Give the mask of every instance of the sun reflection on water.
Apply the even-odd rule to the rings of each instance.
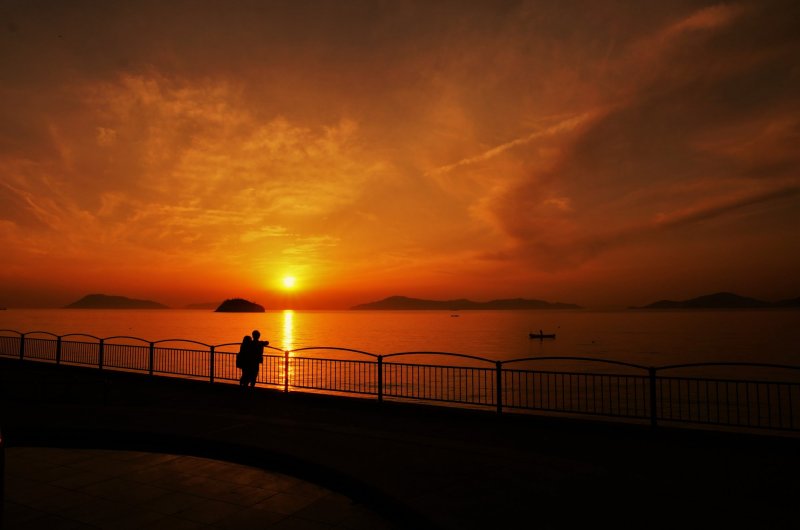
[[[283,331],[282,350],[290,350],[294,348],[294,325],[293,327],[294,314],[294,310],[283,310]]]
[[[282,349],[285,351],[289,351],[295,347],[294,338],[294,310],[283,310],[283,326]],[[285,378],[288,377],[289,382],[293,380],[295,368],[294,368],[293,363],[290,363],[287,370],[284,359],[282,369],[285,370],[284,375],[282,378],[283,383],[286,384]],[[288,356],[292,356],[291,352]]]

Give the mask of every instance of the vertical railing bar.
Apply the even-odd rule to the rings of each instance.
[[[383,403],[383,355],[378,355],[378,361],[376,365],[378,372],[377,376],[378,382],[378,401]]]
[[[711,386],[707,381],[706,388],[706,412],[708,423],[713,423],[712,419],[711,408]],[[714,382],[716,386],[716,381],[714,381]]]
[[[656,368],[651,366],[648,370],[649,374],[650,396],[650,419],[652,427],[657,427],[656,383]],[[663,394],[662,397],[663,400]]]
[[[154,349],[155,347],[153,342],[149,342],[149,375],[153,376],[154,372]]]
[[[283,372],[284,386],[284,393],[288,393],[289,383],[289,364],[290,358],[288,350],[284,350],[284,368]]]
[[[209,381],[212,385],[214,383],[215,375],[215,346],[211,345],[209,353]]]
[[[772,420],[771,389],[772,385],[770,383],[766,383],[767,401],[767,426],[772,428]]]
[[[502,366],[502,362],[497,360],[496,365],[496,389],[497,387],[496,396],[496,406],[497,414],[501,415],[503,411],[503,395]]]
[[[600,409],[602,414],[606,414],[606,392],[605,388],[606,376],[601,374],[598,376],[600,380],[600,402],[601,404]]]
[[[750,386],[749,382],[745,382],[745,396],[747,407],[747,426],[752,426],[751,418],[750,395]]]

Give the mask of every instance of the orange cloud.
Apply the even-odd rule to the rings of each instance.
[[[7,74],[0,89],[0,235],[6,248],[5,283],[24,277],[32,290],[47,277],[49,291],[139,285],[143,278],[180,304],[195,291],[207,291],[210,276],[221,290],[265,290],[270,276],[292,268],[330,304],[352,292],[377,296],[400,292],[394,286],[448,296],[469,296],[473,293],[541,296],[540,288],[567,302],[617,284],[623,275],[643,278],[675,261],[675,281],[692,276],[692,257],[703,249],[747,249],[763,257],[763,271],[800,263],[792,235],[797,222],[799,92],[795,65],[800,46],[794,21],[800,13],[796,1],[656,3],[638,10],[610,3],[586,4],[419,2],[387,4],[306,2],[220,5],[200,0],[189,13],[179,5],[144,3],[133,17],[111,3],[17,3],[4,12],[16,29],[0,33],[0,65]],[[712,281],[729,263],[707,250],[702,278]]]

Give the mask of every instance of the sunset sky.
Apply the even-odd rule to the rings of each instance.
[[[528,297],[591,306],[643,304],[662,298],[683,299],[723,290],[771,300],[800,296],[800,2],[588,1],[162,1],[110,2],[3,0],[0,15],[0,307],[61,306],[91,292],[157,300],[173,307],[240,296],[270,307],[341,308],[397,294],[432,299]],[[282,283],[285,276],[297,278],[290,292]]]

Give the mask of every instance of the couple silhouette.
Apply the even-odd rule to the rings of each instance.
[[[260,340],[260,331],[254,330],[251,335],[244,336],[238,353],[236,357],[236,367],[241,369],[240,386],[254,388],[260,367],[263,362],[263,357],[264,347],[268,345],[270,341],[264,341]]]

